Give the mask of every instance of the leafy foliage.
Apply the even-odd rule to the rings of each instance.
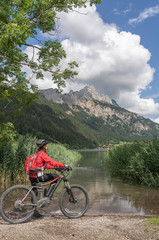
[[[146,185],[153,187],[158,187],[159,185],[159,139],[155,139],[151,141],[137,142],[127,144],[123,144],[110,149],[106,156],[106,165],[105,163],[106,168],[111,175],[121,177],[121,178],[132,182],[137,184]]]
[[[77,7],[85,6],[87,0],[69,0],[65,1],[61,0],[5,0],[1,0],[0,3],[0,93],[1,91],[0,100],[6,104],[0,110],[0,117],[4,117],[7,112],[14,112],[16,110],[20,110],[36,100],[38,96],[37,87],[30,82],[31,79],[26,79],[26,74],[23,69],[23,65],[30,68],[37,79],[44,79],[44,72],[50,72],[52,76],[52,80],[56,83],[59,90],[65,86],[65,80],[73,78],[77,73],[74,69],[79,65],[73,61],[64,69],[61,69],[62,59],[66,58],[66,54],[60,42],[56,39],[53,41],[47,40],[42,42],[39,38],[39,33],[56,32],[56,14],[63,11],[65,12],[72,11]],[[32,51],[32,56],[31,58],[23,51],[26,47],[30,47]],[[100,0],[91,0],[90,4],[102,2]],[[14,102],[15,106],[10,109],[10,103],[13,103]],[[33,39],[34,45],[30,44],[30,39]],[[36,60],[34,59],[36,53],[37,55]]]
[[[26,157],[33,153],[37,151],[36,143],[38,138],[27,135],[22,137],[18,141],[14,141],[7,143],[1,143],[0,146],[0,181],[5,183],[8,181],[14,181],[23,182],[25,181],[27,177],[24,172],[24,164]],[[48,149],[48,155],[56,161],[63,162],[72,166],[76,166],[75,165],[81,157],[79,153],[68,150],[65,147],[60,144],[51,144],[50,142]]]
[[[4,124],[0,125],[0,143],[5,143],[13,140],[16,135],[16,131],[14,129],[14,125],[10,122],[6,123],[2,123]]]

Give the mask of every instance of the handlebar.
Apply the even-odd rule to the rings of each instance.
[[[56,167],[55,165],[54,169],[60,172],[68,171],[72,171],[72,168],[69,166],[66,167],[65,165],[63,168]]]

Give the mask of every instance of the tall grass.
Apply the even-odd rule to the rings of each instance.
[[[1,184],[6,184],[12,182],[25,182],[28,177],[25,175],[24,170],[24,164],[26,157],[38,151],[36,144],[37,140],[36,137],[32,137],[32,136],[27,135],[22,137],[21,138],[21,139],[17,141],[7,143],[3,144],[0,145],[0,180]],[[68,150],[63,146],[59,144],[54,144],[50,143],[49,145],[47,154],[56,161],[65,163],[69,165],[73,166],[77,163],[81,156],[79,153]]]
[[[80,158],[81,158],[81,154],[75,151],[69,150],[61,144],[55,144],[53,143],[48,145],[48,149],[47,153],[50,157],[56,161],[64,163],[71,166],[75,166]]]
[[[159,187],[159,140],[157,139],[151,140],[153,141],[138,142],[123,144],[115,147],[109,150],[106,155],[106,161],[105,165],[108,172],[113,176],[117,176],[123,179],[131,182],[136,184],[145,185],[152,187]]]

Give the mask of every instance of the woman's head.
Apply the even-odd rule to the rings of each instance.
[[[37,140],[39,141],[35,144],[37,145],[39,150],[43,150],[46,151],[48,147],[48,145],[46,144],[51,143],[49,141],[44,139],[39,139],[41,140]]]

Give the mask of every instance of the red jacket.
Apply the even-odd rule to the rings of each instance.
[[[38,167],[36,168],[41,167],[39,168],[44,167],[44,171],[46,169],[53,169],[55,166],[61,168],[65,166],[63,165],[65,164],[61,163],[55,161],[46,154],[47,153],[42,150],[40,150],[39,149],[38,154],[36,162],[36,167]],[[36,178],[36,173],[34,171],[30,171],[29,173],[29,177],[34,178]]]

